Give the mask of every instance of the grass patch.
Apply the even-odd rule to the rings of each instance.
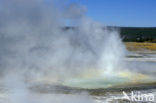
[[[142,49],[151,50],[156,50],[156,43],[152,43],[144,42],[143,43],[137,42],[127,42],[123,43],[125,44],[128,50],[144,50]]]

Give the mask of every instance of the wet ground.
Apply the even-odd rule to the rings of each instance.
[[[29,86],[29,90],[25,88],[18,88],[12,91],[7,90],[3,84],[1,84],[0,89],[0,103],[11,103],[13,100],[13,103],[64,103],[93,103],[91,102],[98,103],[156,103],[156,81],[155,77],[156,71],[156,52],[149,52],[151,51],[145,52],[139,51],[137,52],[130,52],[127,56],[126,60],[125,60],[128,64],[129,65],[129,69],[133,72],[137,72],[152,77],[152,79],[150,78],[148,82],[133,83],[127,84],[123,84],[112,87],[106,88],[89,88],[71,87],[66,85],[62,86],[54,85],[56,86],[48,85],[38,85],[30,87]],[[132,97],[132,94],[141,96],[150,94],[150,95],[154,96],[154,101],[150,96],[146,98],[144,96],[142,101],[138,99],[139,97],[134,98],[134,99],[136,100],[132,100],[133,98],[132,98],[128,99],[126,98],[122,98],[126,95],[123,94],[126,93],[128,97]]]

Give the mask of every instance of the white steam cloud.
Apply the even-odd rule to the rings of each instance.
[[[72,4],[64,8],[67,10],[62,11],[53,4],[46,4],[46,2],[42,0],[0,0],[0,76],[11,93],[9,96],[9,103],[20,103],[24,102],[35,103],[51,103],[50,101],[53,103],[72,102],[77,102],[77,97],[82,99],[76,103],[91,103],[91,101],[86,95],[87,99],[79,95],[75,97],[67,96],[60,96],[60,98],[56,100],[54,99],[58,96],[53,95],[50,100],[43,98],[41,101],[36,101],[29,98],[33,98],[32,93],[27,88],[34,83],[48,77],[52,84],[61,84],[62,81],[67,78],[71,78],[84,70],[87,70],[91,68],[97,68],[102,69],[108,73],[113,71],[116,69],[121,69],[121,63],[120,65],[121,60],[124,56],[124,47],[116,30],[111,30],[98,23],[92,21],[85,16],[86,8],[78,5]],[[77,27],[70,29],[65,29],[65,24],[63,21],[68,18]]]

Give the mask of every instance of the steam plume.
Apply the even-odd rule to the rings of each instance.
[[[108,73],[112,71],[116,68],[117,70],[121,59],[124,55],[124,47],[116,30],[110,30],[105,27],[101,24],[94,22],[86,17],[85,14],[86,8],[71,4],[68,8],[67,6],[65,11],[62,11],[52,3],[52,4],[47,5],[45,1],[41,0],[0,0],[0,16],[1,14],[0,23],[0,48],[1,46],[0,54],[0,76],[5,78],[4,81],[7,86],[14,81],[15,85],[8,88],[15,93],[14,98],[11,103],[21,103],[24,99],[26,97],[30,95],[28,91],[27,87],[31,81],[35,81],[40,80],[45,77],[50,75],[51,83],[60,83],[66,78],[71,78],[84,70],[92,68],[97,68],[104,69]],[[74,29],[64,30],[65,22],[62,21],[69,19],[75,27]],[[13,100],[18,97],[18,92],[24,92],[23,97],[20,97],[22,100]],[[9,78],[15,78],[13,80]]]

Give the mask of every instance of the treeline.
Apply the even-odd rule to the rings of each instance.
[[[120,31],[120,33],[121,37],[124,42],[152,42],[156,43],[156,27],[120,27],[108,26],[107,29],[112,30],[116,29],[116,30]],[[71,29],[75,29],[75,27],[66,27],[63,29],[67,30]]]
[[[147,27],[145,28],[141,27],[143,28],[133,27],[119,27],[120,29],[120,34],[123,40],[123,41],[128,42],[156,42],[156,27]]]

